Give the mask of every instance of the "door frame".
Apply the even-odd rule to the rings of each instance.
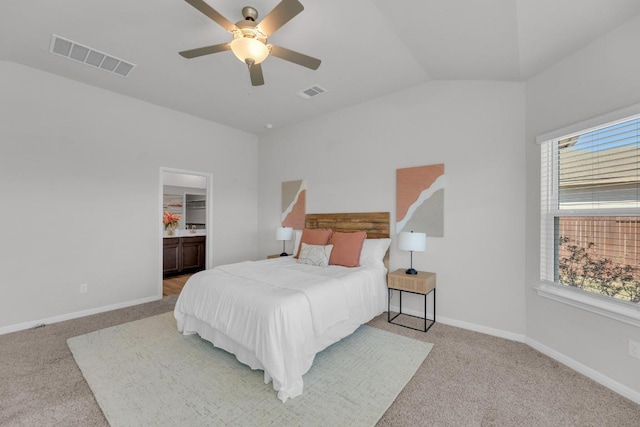
[[[159,170],[159,187],[158,208],[159,240],[158,244],[159,250],[159,259],[160,261],[158,270],[159,278],[159,293],[162,298],[163,291],[163,275],[162,271],[163,253],[163,245],[164,227],[162,222],[163,208],[164,182],[164,173],[166,172],[205,177],[206,183],[205,195],[206,199],[205,207],[206,227],[205,264],[207,269],[213,268],[213,241],[212,237],[213,213],[213,173],[161,166]]]

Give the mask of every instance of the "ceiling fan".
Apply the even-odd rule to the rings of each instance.
[[[184,0],[212,20],[234,35],[232,42],[213,45],[179,52],[180,55],[188,59],[215,53],[232,50],[236,57],[247,64],[252,85],[257,86],[265,84],[261,64],[268,56],[272,55],[308,68],[315,70],[320,66],[321,60],[275,45],[267,44],[267,38],[305,9],[298,0],[283,0],[268,14],[259,23],[255,22],[259,14],[255,8],[247,6],[242,9],[244,19],[234,24],[202,0]]]

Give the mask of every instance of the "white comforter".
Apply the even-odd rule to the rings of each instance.
[[[386,270],[382,264],[372,267],[347,268],[338,266],[320,267],[298,264],[291,256],[276,259],[227,265],[199,272],[190,278],[179,297],[174,312],[179,330],[186,334],[197,333],[215,345],[235,354],[239,360],[254,369],[264,369],[265,382],[273,381],[273,386],[283,402],[302,393],[303,387],[302,375],[311,367],[316,353],[353,332],[357,327],[383,312],[386,307]]]

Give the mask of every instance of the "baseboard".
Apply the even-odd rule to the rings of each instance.
[[[563,354],[532,339],[528,338],[524,342],[531,347],[559,362],[580,373],[600,384],[621,395],[640,405],[640,392],[632,389],[571,358]]]
[[[141,304],[156,301],[162,299],[162,296],[154,296],[131,301],[124,302],[85,310],[46,318],[3,327],[0,328],[0,335],[33,328],[40,325],[45,325],[73,319],[90,315]]]
[[[532,339],[523,334],[517,334],[502,330],[491,328],[437,315],[437,322],[453,326],[519,342],[523,342],[536,350],[580,373],[600,384],[636,403],[640,405],[640,392],[632,389],[571,358]],[[414,310],[402,310],[407,314],[422,317],[424,313]],[[391,309],[397,312],[397,308],[392,305]]]
[[[526,338],[525,334],[518,334],[511,332],[475,324],[437,315],[437,322],[478,332],[518,342],[525,342]]]
[[[519,342],[525,342],[526,338],[524,334],[518,334],[502,330],[471,323],[437,315],[437,322],[481,333]],[[403,313],[419,317],[424,317],[424,312],[410,309],[405,309],[403,306]],[[391,310],[397,312],[398,308],[397,306],[391,305]],[[428,310],[427,315],[428,318],[432,318],[432,311]]]

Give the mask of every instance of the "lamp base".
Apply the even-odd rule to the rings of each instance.
[[[405,271],[406,274],[412,275],[416,275],[417,273],[417,271],[415,269],[411,268]]]
[[[279,255],[282,257],[284,256],[288,256],[290,255],[285,252],[283,252]]]

